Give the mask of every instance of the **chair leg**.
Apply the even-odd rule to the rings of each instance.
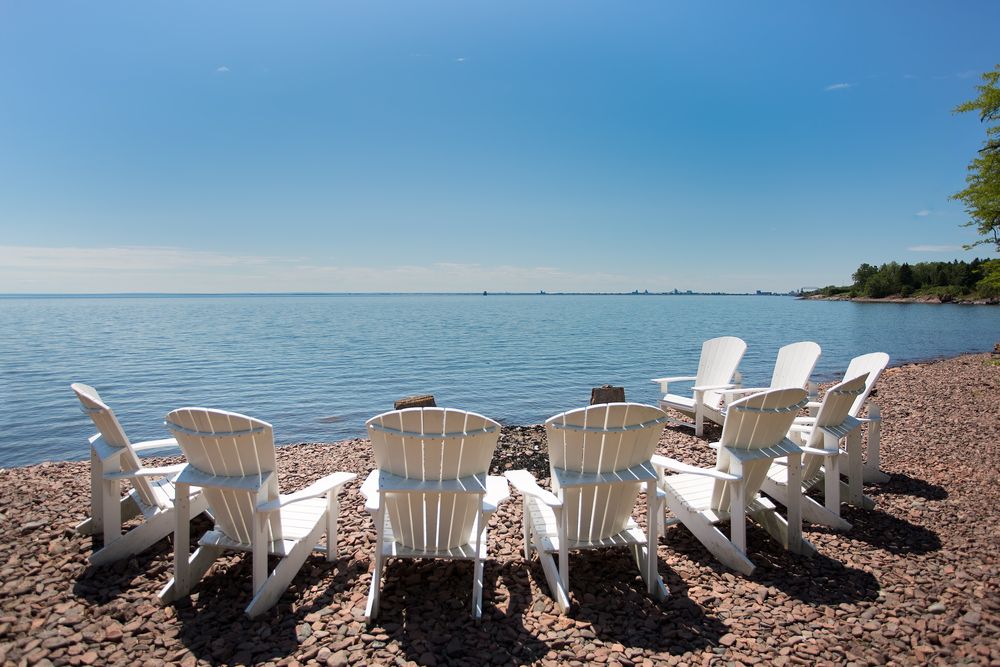
[[[829,526],[835,529],[844,530],[850,529],[851,524],[838,515],[831,512],[825,507],[806,495],[801,495],[800,500],[800,506],[803,520],[811,523]],[[762,491],[773,498],[779,503],[787,507],[788,497],[788,488],[786,484],[780,483],[768,478],[764,482],[761,488]]]
[[[481,512],[476,522],[476,533],[477,537],[475,545],[476,553],[474,561],[474,572],[472,596],[472,616],[477,622],[481,619],[482,611],[483,573],[484,568],[483,547],[486,540],[486,534],[485,517]]]
[[[762,510],[753,514],[752,518],[777,541],[784,546],[791,544],[790,535],[790,524],[773,510]],[[815,555],[817,549],[807,540],[800,537],[797,542],[798,548],[790,550],[801,555],[809,557]]]
[[[723,533],[717,526],[713,525],[700,513],[689,510],[679,501],[672,503],[667,499],[671,510],[712,555],[726,566],[745,575],[753,574],[755,567],[743,551],[737,548]]]
[[[556,567],[552,554],[545,551],[539,541],[535,543],[535,548],[538,554],[547,582],[556,604],[561,613],[568,613],[570,605],[568,598],[568,590]]]
[[[524,556],[525,560],[530,560],[531,542],[531,534],[532,528],[530,514],[530,504],[527,496],[525,494],[522,505],[522,528],[524,547]]]
[[[110,544],[121,536],[121,526],[122,522],[121,507],[120,484],[118,480],[101,480],[101,487],[103,534],[104,544]]]
[[[858,438],[851,438],[847,438],[848,462],[847,479],[848,477],[848,490],[847,499],[848,503],[856,507],[864,507],[863,478],[863,463],[860,448],[861,443]]]
[[[803,553],[802,522],[801,500],[803,495],[802,488],[802,453],[792,453],[787,456],[788,496],[786,506],[788,531],[786,548],[796,553]]]
[[[880,429],[881,423],[879,406],[874,403],[868,403],[868,415],[867,456],[863,471],[863,481],[870,483],[884,483],[890,481],[890,476],[880,470]]]
[[[824,464],[824,504],[827,511],[839,519],[840,511],[840,476],[839,453],[826,457]],[[832,434],[824,433],[824,450],[839,452],[839,440]]]
[[[173,532],[175,522],[172,515],[173,511],[162,511],[147,519],[127,533],[109,542],[105,542],[104,547],[93,553],[88,559],[92,565],[101,566],[123,559],[143,551]]]
[[[201,580],[216,559],[224,552],[223,548],[202,545],[189,558],[185,558],[183,593],[180,580],[176,573],[174,578],[170,580],[158,594],[160,604],[166,604],[189,594],[195,583]]]
[[[331,562],[336,561],[339,555],[338,548],[338,533],[339,513],[340,509],[339,498],[335,490],[328,492],[326,519],[327,551],[327,561]]]
[[[373,621],[378,615],[380,599],[380,589],[384,560],[383,546],[385,526],[385,494],[381,494],[379,507],[373,517],[375,525],[374,556],[374,565],[365,614],[366,623]]]
[[[254,596],[245,611],[248,617],[253,618],[268,610],[278,601],[302,566],[326,530],[325,519],[320,519],[310,533],[298,541],[281,559],[273,571],[268,576],[266,571],[268,551],[266,544],[262,551],[262,559],[265,570],[265,581],[258,587],[255,582]],[[253,555],[255,570],[258,562],[258,551],[255,544]]]

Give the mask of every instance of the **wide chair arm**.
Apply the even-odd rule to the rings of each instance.
[[[697,385],[692,387],[692,391],[696,392],[719,391],[736,388],[736,385],[732,383],[725,383],[727,384],[711,385]]]
[[[770,387],[735,387],[721,391],[726,397],[727,402],[731,401],[733,396],[740,394],[745,394],[747,395],[767,391],[771,389]]]
[[[510,483],[520,492],[524,495],[532,497],[549,506],[555,508],[562,506],[562,501],[557,498],[554,494],[540,487],[532,474],[526,470],[514,470],[505,472],[504,475]]]
[[[804,446],[800,446],[802,453],[807,454],[830,458],[838,456],[841,454],[847,454],[846,450],[843,450],[839,448],[835,449],[826,449]]]
[[[671,377],[667,377],[654,379],[650,381],[660,384],[662,393],[666,394],[669,390],[668,387],[670,383],[690,381],[694,381],[698,378],[695,376],[675,376]]]
[[[344,484],[356,478],[356,474],[345,472],[337,472],[320,479],[302,490],[286,495],[280,495],[278,499],[258,505],[255,510],[265,513],[276,511],[285,506],[308,499],[324,496],[331,492],[340,493]]]
[[[680,462],[680,461],[659,455],[653,455],[650,460],[654,467],[656,467],[660,474],[662,479],[666,470],[679,473],[689,473],[712,478],[724,481],[739,481],[743,478],[714,469],[702,468]]]
[[[166,438],[164,439],[160,439],[135,443],[131,444],[132,449],[137,452],[154,449],[175,448],[180,448],[175,438]]]
[[[486,479],[486,485],[487,491],[483,498],[483,511],[490,513],[495,512],[499,507],[502,504],[510,498],[510,494],[508,481],[505,477],[489,475]]]
[[[168,466],[156,467],[144,467],[134,471],[120,471],[106,472],[102,475],[105,480],[116,480],[142,478],[165,477],[181,472],[185,468],[187,464],[182,463]]]

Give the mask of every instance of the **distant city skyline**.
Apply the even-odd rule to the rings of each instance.
[[[977,238],[952,195],[964,186],[965,169],[986,136],[977,117],[951,113],[1000,60],[995,44],[1000,4],[981,0],[959,4],[908,2],[814,4],[678,3],[297,3],[293,6],[210,3],[4,4],[0,19],[0,293],[467,292],[787,291],[849,282],[857,265],[994,257],[990,249],[961,250]]]

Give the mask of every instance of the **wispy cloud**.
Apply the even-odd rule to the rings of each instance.
[[[907,247],[907,250],[913,252],[952,252],[961,250],[963,246],[957,245],[936,245],[931,244],[927,245],[916,245]]]
[[[19,246],[0,246],[0,293],[13,292],[93,293],[126,291],[147,292],[374,292],[422,291],[437,292],[464,291],[629,291],[639,285],[653,284],[634,276],[605,272],[586,273],[545,266],[440,262],[420,265],[356,266],[322,262],[291,256],[274,256],[193,250],[179,247],[104,247],[100,248]]]
[[[931,215],[932,211],[928,209],[923,209],[918,211],[913,215],[920,217],[926,217]]]
[[[919,78],[916,75],[912,74],[904,74],[902,79],[906,79],[910,80]]]
[[[224,74],[230,72],[230,68],[229,67],[225,65],[221,65],[215,69],[215,72]]]
[[[456,64],[457,63],[462,63],[466,62],[466,58],[464,57],[459,57],[455,59]]]
[[[841,82],[828,85],[823,90],[827,92],[847,89],[852,87],[856,84],[849,83],[845,83]]]

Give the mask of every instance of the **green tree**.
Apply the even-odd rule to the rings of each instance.
[[[854,288],[861,293],[865,293],[866,285],[870,279],[878,273],[878,267],[863,262],[851,277],[854,282]]]
[[[983,269],[984,277],[978,282],[976,287],[982,296],[991,297],[1000,297],[1000,258],[983,263]]]
[[[987,138],[977,157],[969,164],[966,180],[967,187],[951,197],[963,202],[970,219],[964,226],[976,227],[982,238],[971,244],[964,246],[968,249],[981,244],[993,244],[1000,253],[1000,123],[986,126]],[[1000,120],[1000,64],[994,70],[983,74],[984,85],[976,86],[980,94],[976,99],[964,103],[953,109],[957,114],[977,110],[981,122],[994,123]]]

